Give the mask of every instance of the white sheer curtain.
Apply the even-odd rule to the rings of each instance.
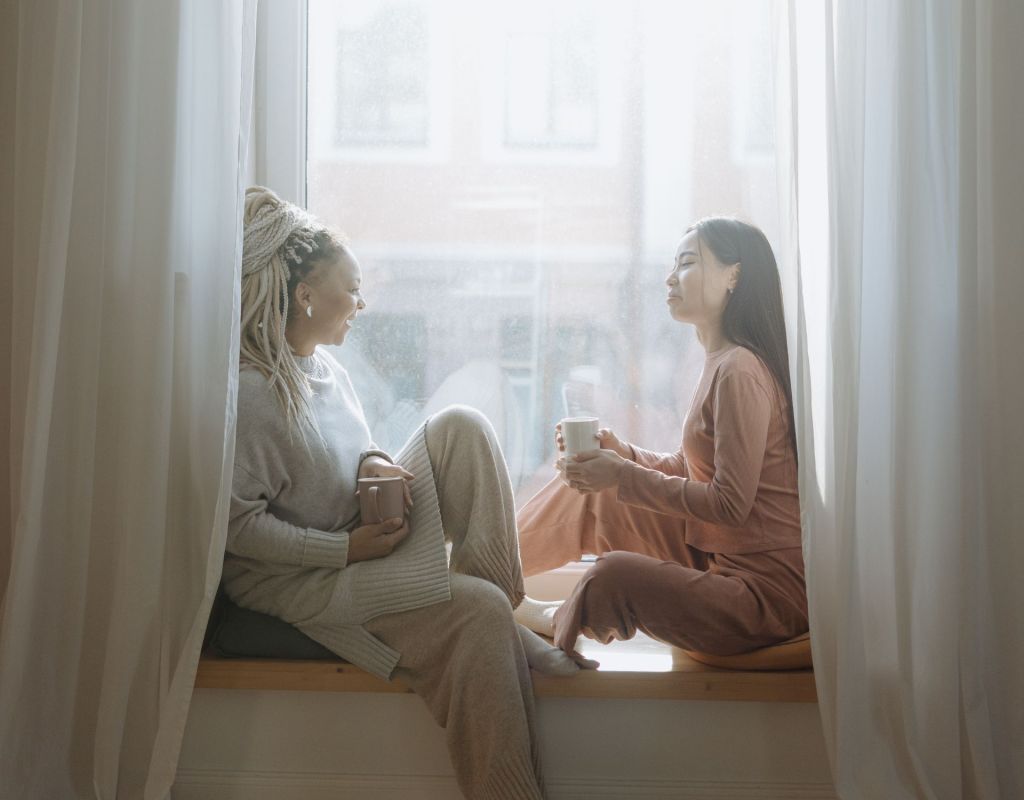
[[[794,316],[794,361],[812,638],[822,720],[840,798],[1024,798],[1024,518],[1024,316],[1019,308],[1024,292],[1024,163],[1019,146],[1024,140],[1024,6],[996,0],[968,0],[928,3],[834,0],[812,5],[791,0],[787,27],[790,60],[780,95],[796,98],[779,144],[795,168],[784,175],[782,198],[801,226],[791,239],[787,301]]]
[[[13,798],[165,798],[170,792],[207,613],[220,575],[233,444],[242,188],[251,107],[255,5],[244,3],[23,0],[4,4],[3,155],[3,245],[14,270],[5,277],[0,410],[12,453],[3,493],[3,599],[0,639],[0,795]]]

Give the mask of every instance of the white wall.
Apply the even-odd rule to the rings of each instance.
[[[224,690],[196,690],[186,731],[173,800],[323,800],[341,798],[364,800],[455,800],[460,797],[453,780],[443,735],[415,695]],[[727,800],[834,800],[817,709],[814,704],[542,698],[539,702],[540,732],[550,797],[554,800],[593,798],[670,798]]]

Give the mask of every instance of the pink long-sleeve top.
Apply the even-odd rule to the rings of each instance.
[[[617,496],[621,502],[685,520],[685,542],[703,551],[727,554],[745,554],[801,546],[801,535],[796,460],[788,434],[788,420],[784,395],[765,364],[747,348],[731,345],[707,355],[703,372],[684,424],[680,451],[661,455],[632,446],[633,459],[623,466]]]

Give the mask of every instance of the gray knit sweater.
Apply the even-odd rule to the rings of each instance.
[[[355,493],[360,454],[373,447],[369,429],[347,373],[330,354],[320,348],[311,357],[298,359],[313,391],[312,408],[324,443],[308,431],[305,445],[297,432],[290,433],[277,397],[265,378],[254,369],[240,371],[235,463],[223,580],[226,593],[239,605],[284,619],[343,657],[379,675],[389,676],[400,655],[365,631],[361,624],[376,616],[424,606],[450,598],[445,548],[433,477],[421,427],[396,459],[417,477],[412,483],[414,503],[410,536],[387,558],[347,564],[349,533],[358,523],[358,501]]]

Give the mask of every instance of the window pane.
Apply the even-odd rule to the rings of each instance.
[[[453,402],[481,408],[496,426],[522,502],[551,475],[554,423],[567,414],[594,413],[622,436],[652,450],[674,450],[704,356],[691,328],[673,322],[666,311],[664,282],[679,236],[699,217],[715,213],[737,214],[760,225],[774,242],[776,217],[769,13],[752,13],[747,2],[585,2],[577,3],[365,2],[309,0],[308,204],[312,212],[348,234],[363,270],[368,306],[338,357],[350,371],[379,445],[394,451],[426,416]]]
[[[425,145],[427,136],[427,107],[426,88],[429,75],[424,10],[414,5],[384,4],[356,15],[335,17],[336,41],[333,54],[336,67],[334,79],[334,141],[338,147],[385,144]]]
[[[506,142],[511,146],[579,146],[583,147],[596,145],[598,114],[598,68],[591,25],[572,26],[569,18],[563,21],[563,26],[553,31],[520,33],[510,32],[506,40],[505,86],[506,100]],[[592,22],[592,18],[583,13],[583,22]]]

